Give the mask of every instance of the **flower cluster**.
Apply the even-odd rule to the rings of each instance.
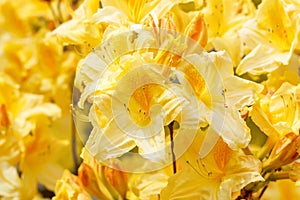
[[[51,198],[55,200],[66,199],[140,199],[144,200],[207,199],[295,199],[299,199],[300,167],[300,4],[297,0],[205,0],[46,0],[14,1],[2,0],[0,4],[0,137],[0,199],[36,199]]]

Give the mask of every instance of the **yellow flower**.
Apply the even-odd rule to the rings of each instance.
[[[300,73],[298,65],[299,65],[299,62],[300,56],[293,54],[290,61],[288,65],[283,65],[279,67],[275,70],[268,74],[267,75],[268,79],[263,83],[268,91],[271,93],[273,93],[280,88],[281,85],[285,82],[287,82],[293,85],[296,85],[300,83],[300,78],[299,73]]]
[[[12,199],[16,198],[15,199],[19,198],[18,192],[20,187],[21,187],[21,181],[20,181],[18,173],[15,167],[15,166],[12,165],[6,162],[1,161],[0,164],[0,184],[1,188],[0,193],[0,197],[8,198]]]
[[[292,200],[296,200],[300,198],[300,191],[299,187],[296,186],[295,183],[290,180],[280,180],[278,181],[269,183],[268,188],[262,197],[261,200],[270,200],[268,199],[277,200],[285,200],[287,199]]]
[[[239,151],[234,151],[229,148],[228,145],[221,140],[219,140],[210,153],[202,159],[193,156],[193,160],[190,159],[186,161],[187,163],[183,170],[170,177],[167,187],[162,190],[161,195],[161,199],[180,199],[184,200],[195,199],[232,199],[232,193],[238,191],[250,183],[263,180],[260,174],[261,168],[261,162],[254,157],[245,155]]]
[[[21,155],[21,159],[19,165],[19,169],[22,174],[21,176],[22,180],[22,189],[23,195],[29,197],[34,194],[36,189],[35,186],[37,182],[42,184],[50,190],[54,190],[56,181],[60,178],[63,172],[63,168],[57,161],[58,156],[60,151],[68,144],[67,141],[58,141],[53,137],[49,134],[45,128],[48,125],[39,123],[36,128],[31,135],[27,135],[20,143],[22,152]]]
[[[69,172],[70,171],[65,170],[61,179],[57,181],[55,189],[55,197],[52,198],[55,200],[62,200],[77,199],[88,200],[92,200],[92,197],[83,189],[78,181],[78,178],[74,175]]]
[[[177,132],[177,148],[182,148],[190,142],[179,142],[181,131],[191,130],[190,133],[196,133],[199,127],[209,125],[209,133],[200,156],[205,156],[216,142],[220,135],[231,148],[237,149],[247,146],[250,140],[250,133],[239,112],[242,108],[253,104],[255,92],[262,89],[259,85],[234,76],[230,58],[224,52],[207,54],[202,49],[182,35],[177,35],[172,32],[170,34],[162,32],[158,35],[150,29],[124,33],[117,36],[113,33],[112,38],[88,55],[85,59],[80,62],[75,84],[82,93],[76,109],[84,109],[88,104],[92,104],[89,115],[93,128],[86,145],[88,151],[98,159],[103,161],[108,159],[122,156],[137,146],[140,155],[153,162],[167,163],[171,159],[168,153],[171,149],[166,149],[170,142],[163,128],[174,120],[179,122],[181,130]],[[162,38],[169,38],[163,43],[158,47],[156,41]],[[142,170],[154,169],[143,162]],[[129,168],[122,163],[122,167]],[[164,49],[158,51],[159,47]],[[235,124],[234,128],[231,124]]]
[[[64,23],[51,33],[49,36],[56,36],[60,42],[66,45],[79,45],[81,49],[81,52],[84,56],[93,49],[92,48],[97,46],[102,42],[102,38],[107,38],[106,33],[106,29],[117,30],[126,29],[130,26],[134,26],[137,24],[141,25],[147,18],[150,13],[157,18],[164,16],[174,5],[180,2],[180,0],[173,1],[169,0],[159,1],[160,0],[150,1],[143,0],[139,1],[126,0],[116,1],[115,0],[109,1],[101,1],[102,6],[99,10],[99,1],[93,0],[85,0],[79,8],[75,11],[71,20]]]
[[[33,93],[44,94],[48,101],[53,101],[59,105],[64,111],[69,108],[70,100],[68,100],[67,96],[71,96],[71,87],[70,83],[72,79],[72,74],[76,73],[74,65],[76,65],[78,58],[73,51],[63,51],[63,46],[56,42],[56,40],[44,39],[46,32],[45,30],[40,30],[35,36],[28,38],[17,38],[4,41],[3,46],[3,53],[0,58],[4,73],[10,75],[10,77],[20,85],[20,89],[24,92]]]
[[[127,188],[127,174],[123,172],[103,166],[99,163],[83,148],[82,155],[84,161],[81,165],[78,170],[78,176],[73,175],[69,172],[65,170],[63,177],[59,180],[57,182],[55,190],[56,195],[53,199],[75,199],[80,198],[87,199],[91,199],[92,197],[105,200],[116,199],[124,199],[126,194]]]
[[[274,1],[270,0],[265,0],[259,6],[255,18],[250,20],[245,23],[243,28],[239,32],[242,38],[244,45],[248,48],[250,52],[246,52],[246,57],[242,60],[237,68],[237,74],[243,74],[247,72],[251,74],[257,75],[273,71],[281,65],[287,65],[289,62],[294,51],[299,48],[299,44],[298,40],[300,28],[300,21],[298,16],[291,7],[287,6],[283,1],[277,0]]]
[[[214,53],[213,52],[208,54],[214,64],[214,66],[217,70],[217,73],[223,75],[219,77],[222,84],[222,96],[224,97],[224,101],[220,101],[212,107],[213,117],[210,122],[211,129],[207,129],[209,133],[200,151],[200,156],[205,156],[217,141],[219,135],[231,148],[236,149],[243,148],[248,145],[251,138],[249,129],[240,115],[240,112],[244,107],[253,105],[255,101],[255,95],[261,92],[263,88],[262,86],[253,82],[234,76],[233,69],[233,64],[231,58],[223,51]],[[208,85],[215,85],[215,79],[209,79]],[[231,124],[235,124],[234,128]],[[194,79],[192,73],[191,75]]]
[[[271,171],[271,170],[280,168],[280,167],[291,163],[296,160],[298,156],[300,151],[299,146],[300,148],[300,136],[292,132],[287,134],[280,138],[273,148],[267,160],[263,162],[263,167],[265,171]]]
[[[128,175],[124,172],[120,171],[116,169],[105,166],[102,167],[104,176],[107,180],[110,185],[114,188],[115,188],[122,198],[125,198],[127,193],[128,185],[127,187]],[[114,167],[117,168],[117,166]]]
[[[47,37],[56,37],[61,44],[66,45],[78,45],[82,46],[88,50],[89,52],[93,46],[94,47],[100,43],[102,38],[103,28],[105,25],[98,24],[93,21],[93,16],[98,9],[100,4],[98,0],[85,0],[80,6],[72,15],[72,19],[64,23],[59,26],[52,32]]]
[[[127,184],[128,176],[126,172],[119,171],[116,165],[112,168],[105,166],[101,164],[87,152],[85,148],[84,148],[81,155],[84,161],[79,168],[78,175],[78,179],[83,188],[90,194],[100,199],[124,199],[126,195],[127,189]]]
[[[273,81],[276,76],[271,79],[265,83],[266,87],[262,94],[260,94],[258,99],[257,99],[250,112],[250,116],[253,121],[267,137],[267,141],[265,143],[263,147],[258,153],[258,157],[262,159],[268,154],[269,154],[276,143],[280,144],[282,139],[286,137],[287,134],[293,134],[298,135],[300,127],[299,120],[299,84],[295,86],[288,82],[284,82],[279,87],[277,82]],[[275,75],[278,73],[276,71]]]
[[[54,119],[58,118],[60,115],[60,109],[55,105],[51,103],[45,103],[43,96],[25,93],[21,93],[19,90],[19,86],[8,76],[4,74],[0,74],[0,87],[1,91],[3,91],[0,95],[0,105],[4,104],[6,109],[7,115],[10,122],[10,126],[17,135],[15,135],[20,137],[25,136],[35,129],[35,125],[38,120],[40,116],[44,116]]]
[[[4,0],[0,2],[0,24],[1,26],[0,35],[2,32],[8,35],[15,37],[25,37],[35,32],[39,27],[34,26],[36,22],[34,19],[41,17],[38,21],[47,23],[51,20],[53,20],[51,14],[50,10],[46,2],[33,0],[30,0],[25,3],[19,0],[14,1]]]
[[[125,14],[131,22],[138,24],[142,22],[146,18],[149,13],[156,16],[162,16],[168,12],[174,5],[180,2],[180,0],[170,1],[172,0],[165,0],[161,1],[159,0],[149,1],[143,0],[139,1],[129,0],[123,0],[119,1],[113,0],[112,1],[108,0],[105,0],[101,1],[104,8],[107,7],[111,6],[119,10]]]
[[[46,131],[49,124],[52,120],[60,116],[60,109],[54,104],[44,102],[43,96],[19,92],[19,86],[6,75],[1,73],[0,76],[0,88],[2,92],[0,95],[1,115],[1,126],[0,145],[2,150],[0,160],[9,163],[11,167],[15,168],[16,172],[21,172],[21,177],[18,176],[18,181],[20,184],[16,184],[14,190],[19,192],[17,194],[20,198],[33,198],[36,193],[37,181],[43,184],[50,189],[54,189],[55,180],[59,178],[59,171],[62,171],[62,167],[57,164],[55,158],[58,154],[52,151],[58,147],[56,145],[58,142],[51,138]],[[4,184],[10,183],[8,179],[4,179]],[[49,173],[44,173],[45,169]],[[17,171],[16,165],[18,165],[18,169]]]
[[[130,52],[136,48],[142,49],[150,47],[155,44],[156,39],[152,32],[141,30],[140,33],[130,32],[122,34],[118,37],[114,37],[103,47],[97,49],[81,62],[75,82],[76,86],[83,89],[79,103],[78,101],[79,108],[83,108],[85,102],[94,104],[90,111],[90,118],[94,128],[90,136],[86,145],[87,149],[98,159],[103,160],[114,157],[120,156],[128,152],[136,146],[139,148],[139,154],[154,162],[162,161],[165,164],[170,158],[165,150],[166,142],[164,127],[176,119],[181,120],[178,116],[185,109],[192,111],[192,107],[188,106],[187,96],[181,93],[180,86],[172,83],[167,78],[172,71],[168,65],[161,68],[160,63],[172,64],[169,60],[172,55],[166,51],[158,51],[159,48],[147,49],[123,55],[115,61],[114,58],[119,53]],[[198,125],[199,118],[196,112],[191,112],[189,123],[189,127],[184,124],[180,125],[188,130]],[[169,48],[169,44],[181,51],[185,46],[180,47],[174,40],[174,44],[168,43],[165,48]],[[125,38],[133,37],[133,44]],[[181,35],[178,40],[186,40]],[[148,166],[148,170],[154,170]],[[108,63],[107,70],[105,63]],[[100,149],[99,146],[106,147]],[[119,42],[121,37],[121,41],[124,45]],[[83,83],[86,87],[82,88]],[[103,72],[103,76],[99,76]],[[142,165],[139,167],[146,167]]]
[[[243,23],[254,16],[255,12],[255,7],[251,0],[247,0],[245,1],[241,0],[227,1],[211,0],[204,4],[201,10],[205,22],[207,27],[208,33],[208,43],[206,47],[207,51],[214,50],[225,50],[230,56],[233,62],[234,66],[237,66],[241,59],[243,55],[243,48],[241,39],[237,31],[242,27]]]
[[[253,121],[257,124],[264,133],[275,140],[279,137],[291,132],[298,134],[300,129],[299,118],[299,89],[300,85],[294,86],[287,82],[285,82],[275,91],[273,91],[272,88],[266,90],[266,94],[262,95],[259,100],[257,104],[255,104],[251,113]]]
[[[152,14],[151,12],[144,21],[143,24],[146,27],[151,27],[157,29],[162,29],[175,31],[175,30],[179,32],[196,41],[199,45],[203,47],[206,45],[208,38],[207,32],[207,28],[202,15],[199,11],[195,12],[189,12],[185,13],[177,3],[169,12],[164,15],[159,17]]]

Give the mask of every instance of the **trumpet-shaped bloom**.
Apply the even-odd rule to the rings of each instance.
[[[113,39],[109,41],[109,46],[100,47],[104,49],[108,48],[106,52],[102,53],[100,49],[89,55],[81,67],[77,79],[77,84],[80,88],[82,83],[86,85],[79,102],[79,106],[83,106],[87,97],[89,102],[94,104],[90,115],[94,128],[87,143],[88,150],[99,159],[107,159],[113,157],[120,156],[134,148],[137,145],[139,149],[139,153],[152,161],[158,161],[165,162],[167,154],[164,149],[166,145],[164,127],[177,118],[183,109],[193,109],[187,105],[188,103],[187,98],[181,92],[178,84],[174,84],[168,80],[169,73],[172,73],[168,66],[161,67],[157,61],[161,62],[168,61],[168,53],[161,52],[154,48],[153,52],[149,51],[143,52],[142,48],[147,48],[155,44],[155,38],[147,31],[141,31],[140,36],[131,43],[127,40],[121,41],[126,44],[119,49],[120,41]],[[193,113],[188,122],[191,126],[189,127],[183,123],[180,125],[188,130],[198,125],[198,116]],[[115,61],[113,56],[118,52],[130,52],[135,48],[140,48],[141,52],[138,51],[127,55],[123,55]],[[121,37],[134,37],[133,31],[120,36]],[[114,61],[104,70],[103,68],[112,61],[108,60]],[[97,74],[91,74],[93,70]]]
[[[294,86],[287,82],[284,82],[278,90],[274,91],[270,89],[267,94],[261,97],[259,102],[253,107],[252,118],[256,124],[260,127],[263,132],[274,139],[284,135],[291,132],[298,134],[300,126],[299,121],[299,85]]]
[[[61,198],[61,196],[66,194],[70,195],[77,193],[83,195],[89,194],[89,197],[94,197],[105,200],[112,199],[124,199],[126,195],[127,189],[127,185],[128,175],[124,172],[101,165],[99,162],[97,162],[84,148],[82,152],[82,157],[84,161],[80,166],[78,170],[78,176],[71,176],[71,181],[65,182],[66,178],[66,171],[64,175],[57,183],[55,191],[56,191],[56,195],[55,199]]]
[[[225,100],[224,102],[220,101],[213,108],[213,112],[212,117],[210,123],[212,128],[207,131],[211,132],[207,135],[207,140],[203,143],[203,147],[200,152],[200,156],[205,156],[215,143],[217,138],[216,135],[220,135],[222,138],[231,148],[236,149],[245,147],[250,141],[250,136],[249,129],[241,117],[239,112],[246,106],[253,105],[255,101],[255,96],[262,91],[263,87],[258,84],[248,80],[242,79],[233,75],[233,66],[231,58],[223,50],[222,52],[212,53],[214,52],[208,54],[208,55],[214,63],[214,67],[218,70],[218,74],[222,74],[221,79],[223,85],[222,94]],[[235,124],[234,129],[230,124]],[[213,85],[213,82],[207,84]],[[210,79],[212,81],[215,79]]]
[[[203,14],[204,20],[206,24],[208,32],[208,43],[206,47],[207,50],[225,50],[230,56],[233,62],[234,66],[237,66],[241,59],[243,55],[243,47],[241,39],[239,35],[238,36],[238,31],[247,20],[252,18],[255,14],[255,8],[253,2],[248,0],[244,1],[239,0],[229,1],[220,1],[215,0],[211,1],[208,1],[207,4],[203,5],[201,12]]]
[[[27,1],[25,5],[23,2],[18,0],[14,1],[4,0],[0,2],[0,23],[1,27],[0,34],[6,34],[10,36],[17,37],[25,37],[33,34],[37,30],[39,29],[41,24],[44,23],[48,25],[49,22],[53,20],[46,1],[39,1],[33,0]],[[41,18],[35,21],[39,17]]]
[[[172,0],[162,0],[164,1],[156,0],[152,1],[140,0],[142,1],[126,0],[117,1],[115,0],[110,1],[108,0],[103,0],[102,4],[104,8],[110,6],[115,8],[119,10],[127,16],[129,20],[130,21],[134,23],[140,23],[146,18],[149,13],[156,16],[162,16],[166,13],[176,4],[180,2],[180,0],[170,1]]]
[[[254,157],[245,155],[239,151],[234,151],[229,148],[228,145],[221,140],[219,140],[210,153],[202,159],[195,159],[194,155],[192,159],[186,160],[187,164],[183,170],[172,176],[169,179],[167,187],[162,190],[161,195],[161,199],[169,199],[167,200],[176,199],[218,199],[232,199],[232,193],[238,191],[248,184],[254,182],[263,180],[260,174],[261,168],[261,162]]]
[[[49,34],[49,37],[53,37],[53,36],[57,38],[59,42],[65,45],[81,45],[86,48],[90,49],[90,48],[95,46],[101,42],[103,27],[93,22],[93,14],[98,10],[99,6],[99,1],[95,0],[85,0],[76,11],[72,14],[72,19],[68,21],[57,27],[54,31]]]
[[[288,64],[295,49],[298,49],[299,43],[299,19],[298,14],[295,14],[294,10],[279,0],[273,1],[267,0],[260,4],[255,18],[247,21],[239,32],[242,38],[244,45],[251,51],[246,53],[246,57],[242,60],[237,69],[237,74],[243,74],[247,72],[256,75],[274,71],[276,69],[281,65],[286,65]]]

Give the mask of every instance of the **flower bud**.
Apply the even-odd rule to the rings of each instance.
[[[127,186],[128,181],[128,178],[126,173],[106,166],[103,166],[102,168],[104,172],[104,175],[107,180],[112,187],[116,189],[116,190],[121,196],[121,197],[125,198],[126,196],[127,189],[128,185]]]
[[[185,31],[185,35],[189,36],[189,37],[198,42],[198,44],[202,46],[203,47],[205,47],[207,43],[208,37],[207,28],[203,18],[202,18],[201,14],[197,14],[199,15],[195,16],[187,27]]]
[[[82,163],[79,169],[78,173],[78,177],[80,181],[83,188],[91,195],[100,199],[106,199],[111,198],[111,193],[110,195],[106,189],[105,191],[103,187],[102,189],[99,184],[100,184],[101,180],[99,176],[91,166],[85,163]]]
[[[265,161],[263,165],[265,170],[269,170],[276,169],[280,167],[288,164],[294,161],[295,161],[299,154],[300,136],[292,132],[290,132],[283,137],[277,142],[272,150],[270,155],[268,159]]]

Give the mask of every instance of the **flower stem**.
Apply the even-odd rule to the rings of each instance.
[[[270,181],[275,181],[285,179],[289,179],[289,172],[284,171],[282,172],[278,172],[271,174],[269,178],[267,179]]]
[[[174,135],[173,136],[174,132],[174,129],[173,124],[174,126],[174,121],[172,121],[168,126],[168,127],[170,131],[171,148],[172,155],[173,167],[173,173],[175,174],[177,172],[176,163],[176,158],[174,150],[174,137],[173,139]]]
[[[76,134],[76,130],[74,122],[73,114],[71,114],[71,135],[72,133],[71,137],[72,141],[71,143],[72,153],[74,165],[74,171],[77,172],[77,170],[80,164],[79,165],[79,161],[77,155],[77,143]]]
[[[250,149],[248,145],[247,147],[242,149],[245,154],[248,155],[253,155],[252,151]]]
[[[264,145],[262,149],[259,153],[257,157],[261,160],[262,160],[269,154],[273,147],[275,143],[275,140],[273,138],[269,137]]]
[[[261,198],[266,190],[268,186],[269,185],[265,185],[262,190],[260,194],[259,195],[258,199],[262,199]]]

